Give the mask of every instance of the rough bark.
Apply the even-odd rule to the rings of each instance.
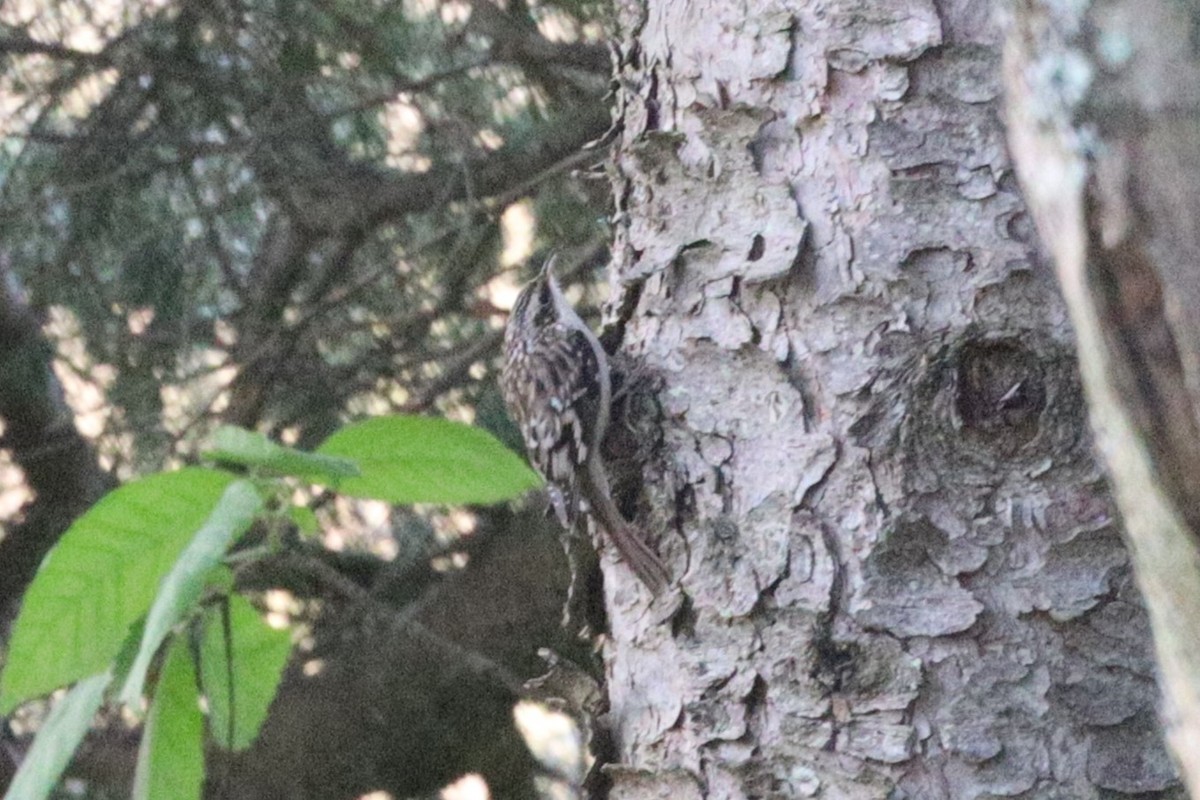
[[[1200,209],[1200,88],[1200,54],[1196,39],[1200,12],[1190,4],[1138,1],[1071,4],[1016,2],[1009,22],[1005,72],[1013,154],[1040,231],[1053,255],[1079,341],[1080,360],[1099,447],[1106,461],[1125,522],[1139,583],[1148,604],[1168,707],[1169,737],[1193,796],[1200,796],[1200,535],[1200,268],[1200,240],[1194,228]]]
[[[984,2],[941,2],[693,3],[647,0],[621,6],[623,132],[613,169],[620,224],[615,248],[620,284],[637,301],[623,345],[662,379],[664,447],[648,467],[639,520],[682,581],[682,596],[652,604],[627,572],[610,562],[607,585],[612,632],[605,658],[616,743],[625,766],[609,768],[614,797],[737,797],[908,798],[1182,796],[1158,732],[1149,634],[1108,494],[1091,454],[1068,321],[1013,180],[1000,119],[1000,37]]]

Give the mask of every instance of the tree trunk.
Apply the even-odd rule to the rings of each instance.
[[[1200,797],[1200,323],[1200,240],[1195,231],[1200,208],[1200,61],[1197,45],[1200,12],[1195,5],[1159,0],[1078,5],[1036,2],[1015,3],[1008,31],[1005,75],[1008,86],[1012,150],[1040,230],[1053,255],[1079,340],[1080,359],[1100,451],[1106,459],[1130,540],[1139,582],[1149,609],[1168,706],[1169,737],[1193,796]]]
[[[1183,797],[1161,741],[1147,620],[1133,584],[1109,496],[1091,454],[1068,320],[1011,173],[1000,120],[1000,36],[984,5],[970,0],[714,4],[648,0],[621,5],[623,126],[614,173],[619,220],[615,254],[629,318],[624,345],[660,382],[664,447],[647,465],[639,522],[681,581],[681,595],[651,603],[629,572],[608,561],[610,636],[605,654],[614,733],[622,766],[609,768],[614,798],[848,798],[1105,797],[1152,792]]]

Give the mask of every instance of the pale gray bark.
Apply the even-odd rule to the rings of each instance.
[[[1081,366],[1100,450],[1108,465],[1129,536],[1139,582],[1149,608],[1168,707],[1169,737],[1193,796],[1200,796],[1200,316],[1200,242],[1195,229],[1200,210],[1200,11],[1194,3],[1127,0],[1077,4],[1015,2],[1009,22],[1005,70],[1012,151],[1041,233],[1051,250],[1078,335]]]
[[[682,596],[651,603],[630,574],[609,561],[607,585],[612,631],[605,653],[613,721],[622,767],[610,767],[614,798],[909,798],[1182,796],[1158,730],[1151,644],[1106,489],[1091,455],[1068,321],[1051,273],[1035,254],[1034,234],[1010,169],[1000,117],[1000,38],[986,2],[755,1],[744,4],[648,0],[623,4],[622,129],[613,174],[618,205],[617,272],[627,298],[639,293],[623,345],[662,380],[664,448],[648,467],[640,522],[682,582]]]

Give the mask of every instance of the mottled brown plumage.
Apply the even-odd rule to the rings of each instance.
[[[512,310],[505,336],[505,362],[500,382],[507,406],[520,428],[531,462],[547,481],[552,505],[562,526],[572,528],[581,508],[591,514],[610,537],[622,558],[653,593],[661,593],[669,583],[669,573],[656,554],[645,544],[614,504],[599,450],[609,421],[611,402],[611,378],[607,357],[598,340],[566,300],[554,276],[552,257],[537,278],[523,289]]]

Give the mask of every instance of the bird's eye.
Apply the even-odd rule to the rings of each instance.
[[[536,307],[533,310],[535,324],[546,326],[552,324],[555,318],[555,311],[553,297],[548,284],[542,283],[538,290]]]

